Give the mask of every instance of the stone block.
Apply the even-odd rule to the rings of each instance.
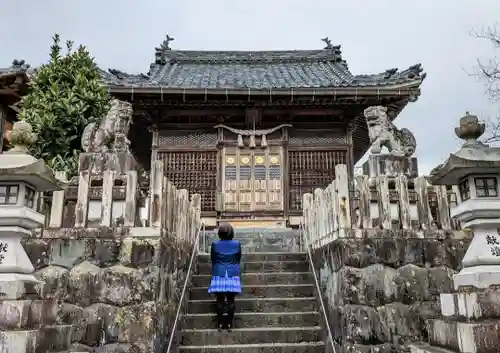
[[[34,330],[19,330],[15,331],[0,331],[0,352],[17,353],[35,353],[36,348],[38,331]]]
[[[140,345],[125,343],[110,343],[112,344],[107,344],[103,346],[97,347],[92,352],[99,353],[148,353],[152,351],[147,346],[146,349]]]
[[[155,298],[155,293],[159,276],[159,267],[150,267],[143,269],[136,269],[120,265],[116,265],[102,270],[98,283],[99,301],[119,306],[137,304],[141,302],[150,301]]]
[[[117,312],[117,308],[111,305],[100,303],[93,304],[83,309],[82,316],[83,320],[76,326],[76,330],[79,331],[78,338],[81,343],[91,346],[99,345],[104,339],[104,342],[112,342],[117,341],[118,337],[117,326],[115,322]]]
[[[449,320],[431,319],[428,323],[429,339],[431,344],[447,348],[462,353],[476,352],[485,353],[498,353],[498,347],[500,347],[500,321],[476,322],[461,322]]]
[[[50,244],[49,264],[70,269],[77,264],[87,259],[92,255],[90,245],[87,240],[81,239],[53,239]]]
[[[4,300],[0,302],[0,329],[3,330],[22,329],[26,329],[28,325],[29,319],[29,314],[31,302],[30,300]]]
[[[36,342],[36,352],[56,352],[67,351],[71,345],[72,332],[73,328],[71,325],[53,325],[40,328],[38,332],[38,336]]]
[[[58,315],[59,320],[64,324],[73,326],[72,338],[72,342],[82,340],[84,336],[86,327],[86,323],[83,318],[83,309],[79,306],[67,303],[62,303],[59,308]]]
[[[331,259],[332,270],[337,271],[343,266],[349,266],[357,268],[362,268],[376,264],[382,264],[395,268],[408,264],[430,267],[446,266],[452,269],[458,269],[469,244],[468,239],[449,239],[439,240],[432,238],[416,238],[414,233],[409,231],[407,235],[381,230],[367,239],[338,239],[327,245],[315,251],[314,257],[317,266],[322,267],[321,263],[326,259]]]
[[[101,268],[110,266],[117,263],[121,244],[121,240],[109,239],[96,239],[92,242],[93,254],[92,259],[92,263]]]
[[[122,242],[119,255],[119,260],[122,265],[136,267],[144,267],[151,264],[156,258],[160,249],[160,238],[152,239],[144,238],[146,239],[139,238],[127,237]]]
[[[33,238],[27,238],[22,241],[23,247],[31,262],[36,270],[45,267],[49,265],[49,242],[45,240]]]
[[[114,317],[114,324],[117,328],[117,337],[119,342],[153,342],[155,335],[155,319],[157,310],[155,302],[151,301],[135,305],[118,308]]]
[[[432,346],[426,343],[420,342],[417,343],[409,344],[408,348],[410,349],[410,353],[457,353],[441,347]]]
[[[369,155],[368,159],[362,166],[363,170],[363,174],[372,177],[386,175],[391,177],[395,177],[401,174],[403,174],[410,178],[414,178],[418,177],[418,162],[416,157],[398,157],[390,155]]]
[[[137,162],[134,156],[128,151],[123,152],[103,153],[81,153],[79,157],[79,171],[87,171],[92,175],[102,175],[104,170],[111,170],[115,171],[119,174],[125,173],[125,172],[137,169]]]
[[[84,307],[99,301],[100,292],[99,291],[101,269],[95,265],[87,261],[84,261],[70,270],[68,278],[67,294],[67,301],[74,304]]]
[[[67,293],[68,275],[68,270],[62,267],[56,266],[49,266],[35,272],[34,274],[37,279],[43,282],[43,288],[42,297],[45,299],[64,299]]]
[[[463,317],[468,319],[493,318],[500,318],[500,288],[487,288],[489,289],[466,293],[465,292],[455,293],[449,293],[441,294],[440,298],[441,306],[441,310],[444,317]]]
[[[38,298],[42,294],[43,288],[43,282],[39,281],[35,276],[21,273],[0,273],[0,297],[4,300],[13,300],[29,298]]]
[[[383,344],[366,345],[362,344],[353,343],[347,342],[342,347],[341,351],[338,347],[336,352],[349,353],[392,353],[396,351],[392,344],[387,343]]]
[[[30,328],[41,327],[47,325],[51,325],[55,324],[57,320],[57,316],[59,308],[58,299],[47,299],[43,300],[32,300],[30,307]]]

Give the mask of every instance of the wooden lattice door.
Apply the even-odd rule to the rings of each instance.
[[[274,147],[267,149],[225,149],[223,163],[223,202],[225,211],[245,212],[275,210],[283,210],[283,197],[282,186],[283,180],[282,169],[282,149],[279,147]]]

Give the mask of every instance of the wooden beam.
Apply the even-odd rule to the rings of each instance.
[[[161,112],[160,117],[162,118],[169,117],[192,116],[209,116],[226,115],[230,116],[239,115],[244,116],[246,110],[242,109],[220,108],[210,108],[208,109],[201,107],[198,109],[166,109]]]
[[[287,115],[291,117],[298,116],[327,116],[331,115],[334,116],[341,115],[344,111],[344,109],[336,109],[317,107],[319,108],[303,108],[305,109],[297,108],[291,109],[287,108],[281,109],[266,109],[263,111],[263,115]]]

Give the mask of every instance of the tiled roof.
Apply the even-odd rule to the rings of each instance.
[[[183,51],[171,50],[167,45],[156,49],[156,62],[150,65],[149,74],[131,75],[114,69],[103,73],[103,79],[108,86],[123,87],[140,87],[174,89],[243,89],[318,88],[382,86],[421,81],[425,76],[420,65],[415,65],[403,71],[392,69],[376,75],[354,75],[350,72],[346,63],[341,56],[340,46],[327,45],[326,49],[318,50],[271,51]]]

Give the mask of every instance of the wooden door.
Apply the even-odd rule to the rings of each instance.
[[[267,149],[248,149],[228,148],[224,149],[223,168],[223,199],[224,211],[243,212],[264,211],[271,210],[276,211],[283,210],[283,196],[282,187],[283,183],[282,162],[282,147],[273,146]]]

